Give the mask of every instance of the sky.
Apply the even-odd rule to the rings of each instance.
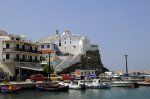
[[[123,55],[128,55],[128,70],[150,70],[150,0],[0,0],[0,28],[10,33],[17,34],[25,34],[31,39],[35,41],[47,36],[51,36],[55,35],[55,31],[58,29],[60,33],[65,30],[69,30],[73,33],[76,33],[82,35],[86,35],[90,40],[91,44],[98,44],[99,48],[103,65],[110,70],[125,70],[125,56]]]

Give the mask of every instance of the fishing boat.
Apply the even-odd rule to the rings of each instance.
[[[43,84],[36,84],[36,88],[40,90],[51,91],[68,91],[69,87],[70,86],[61,85],[57,83],[47,83]]]
[[[3,85],[5,86],[1,86],[1,92],[6,93],[17,92],[22,88],[20,86],[12,85]]]
[[[100,79],[93,79],[92,82],[85,82],[85,87],[91,89],[107,89],[111,88],[110,84],[106,83],[102,83]]]
[[[68,83],[66,83],[60,82],[61,85],[69,86],[69,89],[75,89],[76,90],[81,89],[85,89],[85,85],[84,81],[80,80],[76,81],[71,81]]]

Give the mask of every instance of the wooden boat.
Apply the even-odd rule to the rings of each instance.
[[[48,83],[44,83],[46,84],[36,84],[36,88],[40,90],[51,91],[68,91],[69,87],[64,85],[57,84],[53,83],[55,84]]]
[[[6,93],[16,92],[20,90],[22,88],[20,86],[12,85],[4,85],[6,86],[1,86],[1,92]]]
[[[111,88],[110,84],[106,83],[102,83],[100,79],[93,79],[92,82],[86,82],[85,84],[86,88],[95,89],[107,89]]]

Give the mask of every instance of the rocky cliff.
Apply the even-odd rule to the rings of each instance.
[[[82,62],[80,63],[75,64],[61,72],[62,73],[68,73],[76,71],[74,70],[77,69],[87,69],[96,70],[96,74],[98,74],[102,73],[106,71],[108,71],[108,69],[104,67],[101,61],[101,59],[100,55],[99,50],[95,50],[97,51],[88,51],[87,50],[86,55],[82,55]]]

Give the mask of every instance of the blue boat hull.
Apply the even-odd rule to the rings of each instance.
[[[1,87],[1,92],[6,93],[18,92],[21,88],[19,87],[14,88],[16,89],[9,89],[9,87]]]

